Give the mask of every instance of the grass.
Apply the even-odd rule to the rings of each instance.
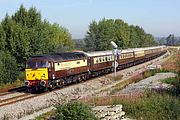
[[[34,119],[36,120],[45,120],[50,119],[57,115],[56,110],[52,110],[39,116]]]
[[[131,102],[127,101],[119,101],[119,103],[123,104],[124,108],[125,112],[126,110],[127,115],[133,118],[147,120],[172,120],[172,119],[176,120],[180,120],[180,102],[179,98],[174,97],[166,94],[163,95],[155,93],[151,93],[151,94],[136,101],[132,104]]]
[[[124,75],[119,74],[121,75],[116,75],[115,80],[116,81],[121,80],[123,76]]]
[[[123,109],[126,113],[126,116],[130,118],[133,118],[138,120],[142,119],[143,120],[180,120],[180,98],[169,95],[165,93],[160,94],[152,91],[148,90],[144,96],[137,99],[132,100],[128,99],[123,99],[119,97],[108,97],[110,98],[98,97],[92,98],[91,100],[87,101],[86,100],[86,104],[95,105],[112,105],[121,104],[123,105]]]
[[[23,86],[24,82],[18,79],[19,80],[17,80],[14,82],[5,84],[3,83],[0,84],[0,89],[10,88],[14,87],[18,87]]]
[[[176,85],[177,81],[179,78],[180,77],[176,77],[172,78],[167,78],[161,81],[163,83],[171,84],[172,85]]]
[[[161,81],[162,83],[166,83],[172,85],[174,86],[169,90],[166,92],[172,95],[177,97],[180,96],[180,75],[179,75],[173,78],[168,78]]]
[[[110,94],[112,95],[124,88],[128,85],[132,83],[135,83],[139,81],[148,77],[153,76],[157,73],[162,72],[169,72],[167,70],[161,69],[157,69],[155,70],[148,70],[138,74],[129,79],[123,81],[119,83],[112,87],[112,91],[111,89]]]
[[[169,71],[176,72],[180,72],[180,51],[176,50],[177,51],[173,50],[170,50],[171,53],[173,53],[172,57],[171,57],[166,61],[162,64],[162,68]]]

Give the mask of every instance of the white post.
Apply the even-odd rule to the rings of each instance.
[[[116,62],[117,58],[117,51],[118,53],[117,47],[118,47],[115,42],[111,41],[111,43],[113,47],[113,52],[112,50],[114,57],[114,64],[113,62],[114,68],[114,79],[115,81],[116,73],[116,69],[117,65],[116,64],[117,60]]]
[[[116,53],[117,49],[113,49],[114,59],[114,79],[115,81],[116,73],[116,57],[117,57]]]

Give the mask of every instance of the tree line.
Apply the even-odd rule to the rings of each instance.
[[[40,54],[45,54],[55,52],[59,52],[70,51],[74,49],[74,45],[82,50],[88,51],[107,50],[111,49],[110,41],[113,41],[117,43],[119,47],[123,48],[134,47],[139,47],[150,46],[155,43],[153,39],[152,35],[146,33],[143,29],[138,26],[129,25],[122,20],[118,19],[115,20],[111,19],[103,19],[98,22],[94,21],[89,25],[89,29],[86,36],[84,40],[79,40],[73,41],[70,33],[67,29],[61,26],[56,23],[50,24],[46,19],[44,20],[42,19],[41,14],[36,8],[32,7],[27,10],[22,4],[19,9],[14,14],[9,17],[8,13],[0,23],[0,83],[5,83],[12,82],[16,80],[20,69],[25,68],[25,63],[29,57]]]
[[[85,49],[86,51],[90,51],[107,50],[112,49],[110,42],[113,41],[114,41],[119,47],[124,48],[145,47],[154,45],[155,44],[156,44],[152,35],[151,34],[147,34],[141,27],[132,25],[129,25],[122,20],[120,19],[106,19],[104,18],[98,22],[94,21],[91,22],[89,26],[89,30],[84,40],[86,44]]]
[[[18,73],[19,69],[23,68],[25,67],[25,63],[29,57],[34,56],[32,55],[42,54],[60,51],[68,51],[72,49],[74,45],[70,33],[66,28],[62,27],[55,23],[51,24],[46,20],[42,20],[42,18],[40,12],[35,9],[37,8],[32,7],[28,9],[26,9],[22,4],[19,9],[16,12],[16,13],[11,16],[7,14],[0,24],[0,83],[2,82],[7,83],[7,82],[16,80]]]

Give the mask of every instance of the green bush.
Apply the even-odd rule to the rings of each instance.
[[[57,109],[58,119],[63,120],[97,120],[99,119],[95,117],[90,107],[89,106],[79,102],[70,102],[72,103],[67,103],[63,105],[57,105],[56,107]]]
[[[11,83],[15,81],[16,79],[17,81],[18,74],[19,74],[16,61],[14,57],[12,56],[11,55],[9,52],[0,51],[0,83],[5,83],[3,84],[10,83]]]
[[[128,101],[124,101],[123,103],[123,107],[126,112],[130,117],[138,119],[149,120],[180,120],[180,102],[179,98],[178,98],[165,94],[162,95],[154,93],[150,93],[145,97],[141,98],[141,99],[134,102],[133,103]]]
[[[25,72],[24,71],[20,71],[19,74],[18,79],[22,81],[24,81],[26,77],[25,74]]]
[[[174,87],[171,88],[168,92],[173,95],[178,96],[180,95],[180,75],[177,76],[173,78],[167,78],[161,81],[164,83],[170,84],[174,86]]]

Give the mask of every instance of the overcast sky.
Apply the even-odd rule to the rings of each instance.
[[[10,16],[16,12],[22,3],[27,9],[33,6],[37,8],[41,13],[43,19],[46,19],[52,23],[56,22],[57,23],[67,28],[71,33],[73,38],[84,38],[86,33],[88,29],[88,25],[94,20],[98,21],[101,19],[106,18],[117,19],[121,19],[130,24],[136,25],[140,26],[145,29],[146,32],[151,34],[156,37],[167,36],[170,34],[175,34],[175,36],[180,36],[180,0],[0,0],[0,20],[2,20],[7,12]]]

